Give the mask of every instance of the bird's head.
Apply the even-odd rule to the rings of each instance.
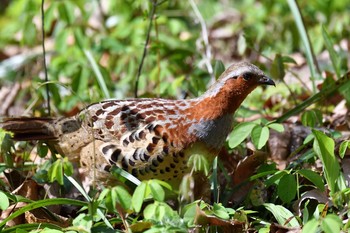
[[[227,68],[221,75],[215,84],[208,90],[207,95],[214,96],[218,93],[223,91],[223,89],[225,93],[231,93],[235,95],[241,95],[242,99],[247,95],[259,85],[275,85],[274,81],[266,75],[259,68],[252,64],[248,62],[241,62],[232,65]]]

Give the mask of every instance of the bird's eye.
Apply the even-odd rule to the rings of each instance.
[[[244,80],[248,81],[249,80],[252,78],[253,74],[248,72],[249,73],[244,73],[243,76]]]

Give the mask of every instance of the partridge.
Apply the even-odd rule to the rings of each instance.
[[[166,181],[175,186],[179,184],[184,174],[189,173],[191,169],[186,162],[192,154],[202,154],[210,164],[223,145],[227,136],[232,129],[233,115],[247,95],[260,85],[276,85],[259,68],[247,62],[240,62],[229,67],[219,78],[202,96],[192,99],[175,100],[156,98],[148,98],[117,100],[108,100],[89,105],[75,116],[57,119],[45,118],[14,118],[6,120],[0,124],[3,129],[13,132],[13,139],[18,140],[41,140],[53,145],[58,152],[72,159],[78,159],[82,165],[92,170],[96,167],[99,172],[107,174],[113,166],[118,166],[141,180],[154,178]]]

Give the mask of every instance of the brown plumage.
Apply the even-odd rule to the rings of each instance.
[[[56,119],[44,118],[15,118],[4,121],[1,127],[14,133],[14,140],[45,140],[54,145],[57,151],[73,159],[79,159],[82,165],[92,169],[94,165],[101,172],[108,172],[111,166],[118,166],[129,172],[141,180],[153,178],[164,180],[174,185],[178,185],[183,175],[191,171],[186,162],[192,154],[200,154],[205,156],[210,164],[219,151],[232,128],[233,115],[247,95],[259,85],[274,85],[274,82],[255,66],[246,62],[231,65],[210,89],[198,98],[182,100],[154,99],[146,99],[108,100],[90,105],[75,116],[67,118]]]

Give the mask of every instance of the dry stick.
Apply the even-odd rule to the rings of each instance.
[[[49,117],[51,114],[50,100],[50,96],[49,91],[50,91],[48,83],[48,77],[46,61],[46,57],[45,40],[45,32],[44,25],[45,27],[44,18],[44,1],[46,0],[42,0],[41,9],[42,19],[41,17],[42,23],[42,40],[43,58],[43,62],[45,78],[46,85],[47,103],[47,107]]]
[[[136,99],[138,96],[138,90],[139,80],[141,73],[143,65],[147,52],[147,48],[149,41],[152,24],[155,12],[157,5],[157,0],[153,0],[152,2],[152,6],[151,11],[149,17],[149,25],[145,42],[143,53],[138,70],[136,79],[135,84],[135,86],[134,95]]]

